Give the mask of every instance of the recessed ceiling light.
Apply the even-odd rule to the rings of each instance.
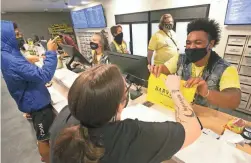
[[[82,5],[87,4],[90,2],[84,1],[82,1],[81,4],[84,4]]]
[[[70,8],[74,8],[76,6],[69,5],[66,7]]]

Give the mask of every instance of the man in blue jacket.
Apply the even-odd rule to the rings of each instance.
[[[38,142],[38,146],[39,152],[42,157],[45,161],[47,163],[49,162],[49,128],[53,122],[54,118],[52,107],[50,104],[51,100],[50,95],[45,85],[45,84],[51,80],[55,72],[57,64],[57,45],[54,40],[50,40],[47,45],[46,59],[44,61],[44,66],[40,68],[28,62],[20,52],[14,30],[13,22],[7,21],[1,21],[1,68],[3,76],[8,88],[9,92],[16,102],[20,111],[31,114],[32,119]]]

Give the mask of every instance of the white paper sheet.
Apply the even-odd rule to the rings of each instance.
[[[48,89],[50,93],[52,101],[51,103],[53,107],[54,107],[58,114],[67,104],[68,104],[67,99],[60,94],[57,90],[52,87],[54,86],[48,88]]]
[[[49,87],[48,90],[51,96],[52,104],[55,104],[64,100],[65,100],[67,99],[63,97],[57,90],[52,87]]]
[[[183,161],[187,163],[251,163],[251,155],[248,154],[236,148],[231,146],[224,141],[219,140],[215,139],[210,136],[203,134],[193,143],[193,144],[183,149],[175,155],[177,157]]]
[[[70,88],[75,80],[79,75],[65,68],[60,69],[56,70],[55,74],[54,75],[55,78],[60,81],[68,88]]]
[[[155,109],[147,107],[143,105],[139,104],[136,105],[132,106],[131,106],[124,109],[121,115],[121,118],[122,120],[127,119],[137,119],[142,121],[151,122],[159,122],[172,121],[176,122],[174,112],[171,112],[170,110],[170,114],[165,114]]]
[[[223,132],[225,133],[220,137],[220,140],[222,140],[233,144],[244,143],[244,138],[239,134],[237,134],[227,129]]]
[[[36,50],[39,55],[40,56],[44,54],[45,54],[46,51],[45,51],[44,47],[40,46],[35,46],[35,48]]]
[[[52,105],[55,109],[57,112],[58,114],[65,106],[69,105],[68,104],[67,100],[63,100],[65,101],[62,101]]]

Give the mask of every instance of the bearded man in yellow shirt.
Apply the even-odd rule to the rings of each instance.
[[[157,77],[162,73],[167,75],[176,73],[177,75],[181,76],[182,79],[187,81],[184,87],[192,87],[197,85],[197,93],[194,100],[195,104],[196,104],[216,109],[222,108],[227,109],[233,109],[237,108],[240,102],[241,98],[240,84],[237,69],[229,63],[220,57],[217,53],[211,49],[220,42],[220,28],[218,23],[213,20],[205,19],[198,19],[189,23],[187,29],[187,34],[186,47],[185,54],[182,54],[171,59],[164,64],[156,66],[150,64],[148,67],[151,73],[155,74]]]
[[[165,14],[161,17],[159,25],[159,31],[156,32],[151,38],[148,48],[148,54],[147,56],[149,65],[151,62],[151,60],[154,53],[155,51],[154,60],[154,65],[164,64],[167,61],[173,57],[178,55],[178,49],[177,45],[176,36],[175,32],[172,30],[174,23],[174,21],[171,15],[169,14]]]

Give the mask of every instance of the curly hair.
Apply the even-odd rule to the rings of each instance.
[[[202,19],[197,19],[190,22],[187,27],[187,34],[188,34],[193,31],[203,31],[207,33],[209,37],[209,40],[215,40],[215,42],[214,46],[217,46],[215,45],[219,44],[221,31],[219,23],[212,19],[204,18]]]

